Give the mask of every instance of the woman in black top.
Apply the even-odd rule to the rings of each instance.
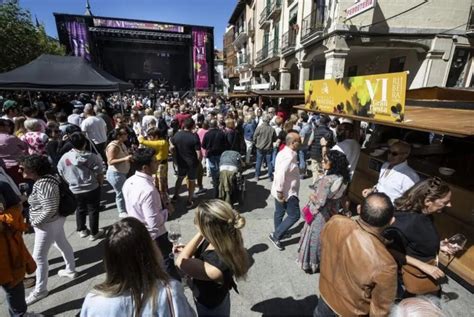
[[[441,241],[433,222],[433,214],[441,213],[445,207],[451,207],[451,192],[449,186],[438,178],[434,177],[420,182],[416,184],[395,201],[395,207],[399,211],[395,213],[395,223],[385,231],[384,236],[391,241],[389,248],[405,255],[399,263],[403,265],[402,274],[406,274],[406,264],[416,267],[431,277],[424,276],[424,278],[431,278],[435,286],[439,284],[437,278],[444,275],[437,267],[437,259],[439,251],[452,254],[452,252],[445,243]],[[405,285],[405,296],[409,296],[415,293],[420,296],[423,292],[411,289],[409,285]],[[410,263],[413,259],[418,263]],[[423,274],[416,274],[420,277]],[[435,289],[434,293],[438,293]]]
[[[195,223],[199,231],[194,237],[181,251],[176,261],[177,266],[192,279],[192,288],[197,310],[199,316],[230,316],[230,303],[229,290],[237,287],[232,277],[245,278],[249,267],[248,256],[243,244],[243,240],[240,230],[245,224],[245,219],[238,214],[229,204],[221,200],[214,199],[203,202],[198,206],[195,217]]]

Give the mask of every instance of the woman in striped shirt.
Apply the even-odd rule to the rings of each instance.
[[[35,239],[33,257],[37,265],[36,276],[36,283],[35,288],[25,300],[28,306],[48,295],[47,287],[48,275],[48,253],[52,243],[61,253],[66,265],[65,269],[59,270],[57,274],[61,277],[73,278],[76,276],[73,250],[66,238],[64,230],[64,226],[65,218],[59,215],[58,211],[60,201],[59,176],[54,174],[47,157],[34,154],[26,157],[20,162],[20,170],[23,174],[23,177],[34,181],[32,192],[28,199],[30,207],[30,220],[35,232]]]

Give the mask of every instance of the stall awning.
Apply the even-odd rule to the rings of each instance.
[[[304,92],[300,90],[249,90],[247,91],[230,93],[228,97],[235,98],[255,97],[276,98],[299,98],[304,99]]]
[[[474,110],[459,109],[437,108],[418,106],[412,106],[407,102],[405,109],[405,120],[402,122],[393,122],[383,121],[371,118],[344,114],[337,114],[330,112],[321,112],[328,115],[332,115],[356,120],[369,122],[384,125],[402,128],[448,135],[456,137],[463,137],[474,136]],[[303,105],[293,107],[298,109],[307,110]]]

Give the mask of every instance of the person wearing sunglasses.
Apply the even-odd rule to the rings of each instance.
[[[387,194],[393,202],[420,180],[418,175],[408,164],[407,160],[410,154],[411,148],[409,144],[400,140],[399,142],[392,144],[389,149],[387,162],[384,163],[381,168],[377,184],[371,188],[364,189],[361,194],[364,198],[373,192],[381,192]]]

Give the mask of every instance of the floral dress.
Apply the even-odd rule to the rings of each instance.
[[[46,153],[46,144],[48,141],[48,137],[45,133],[29,131],[24,134],[21,138],[21,140],[28,144],[28,151],[29,155],[36,154],[42,155]]]
[[[305,223],[301,233],[298,250],[298,257],[297,262],[303,270],[313,273],[317,271],[320,261],[320,235],[323,227],[330,217],[338,213],[341,208],[341,201],[347,187],[340,175],[327,175],[316,181],[315,190],[316,202],[309,202],[309,206],[314,218],[311,224]]]

